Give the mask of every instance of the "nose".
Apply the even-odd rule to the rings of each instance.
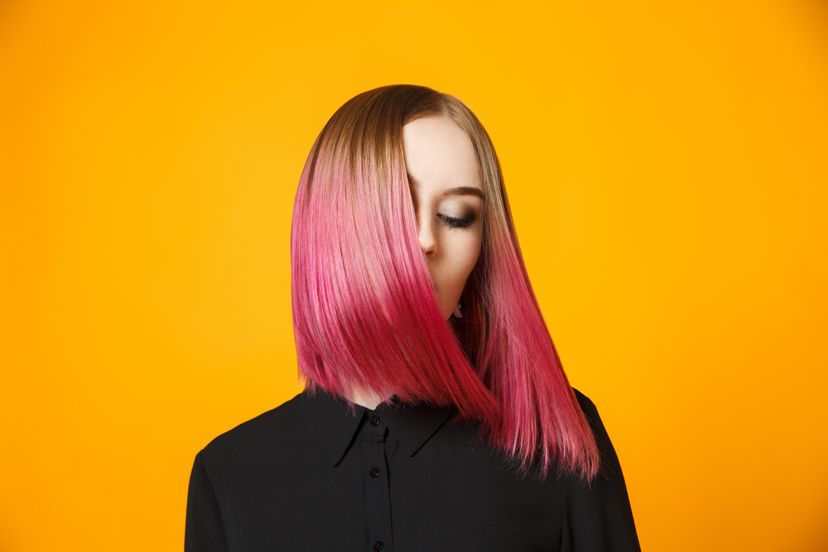
[[[426,223],[420,222],[418,231],[420,236],[418,236],[422,251],[426,255],[432,255],[436,248],[436,239],[434,233],[430,224]]]

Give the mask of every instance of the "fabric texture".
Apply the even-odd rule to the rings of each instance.
[[[306,389],[281,405],[255,417],[214,438],[196,454],[190,477],[186,513],[185,552],[278,552],[283,551],[368,552],[641,552],[622,469],[611,441],[593,402],[577,389],[573,389],[599,443],[602,468],[590,487],[573,477],[538,479],[517,476],[504,459],[480,438],[477,424],[457,423],[455,408],[402,404],[396,400],[372,410],[358,405],[354,414],[347,410],[348,401],[322,391],[312,396]]]

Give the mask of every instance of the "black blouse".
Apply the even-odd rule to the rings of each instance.
[[[456,412],[455,408],[391,403],[370,410],[357,404],[356,417],[347,411],[347,401],[322,391],[311,397],[307,389],[281,405],[259,415],[214,438],[196,454],[190,477],[186,514],[185,552],[274,552],[285,551],[356,552],[524,552],[534,551],[611,552],[641,551],[620,463],[593,402],[575,388],[575,394],[594,432],[601,451],[602,469],[590,488],[573,477],[542,480],[518,476],[492,448],[479,438],[475,424],[447,423]]]

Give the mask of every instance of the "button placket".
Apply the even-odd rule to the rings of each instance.
[[[368,550],[375,552],[392,550],[392,542],[390,486],[385,450],[387,431],[387,427],[379,415],[371,414],[363,426],[361,433],[360,460],[362,464],[363,482],[365,502],[366,525]]]

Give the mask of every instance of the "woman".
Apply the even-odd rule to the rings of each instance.
[[[477,117],[457,98],[422,86],[396,85],[369,90],[349,100],[331,117],[311,148],[296,194],[291,241],[293,318],[300,375],[307,381],[304,390],[286,402],[218,436],[197,453],[190,478],[185,541],[185,552],[229,551],[248,552],[302,551],[640,551],[621,466],[593,402],[568,382],[534,296],[521,255],[494,147]]]

